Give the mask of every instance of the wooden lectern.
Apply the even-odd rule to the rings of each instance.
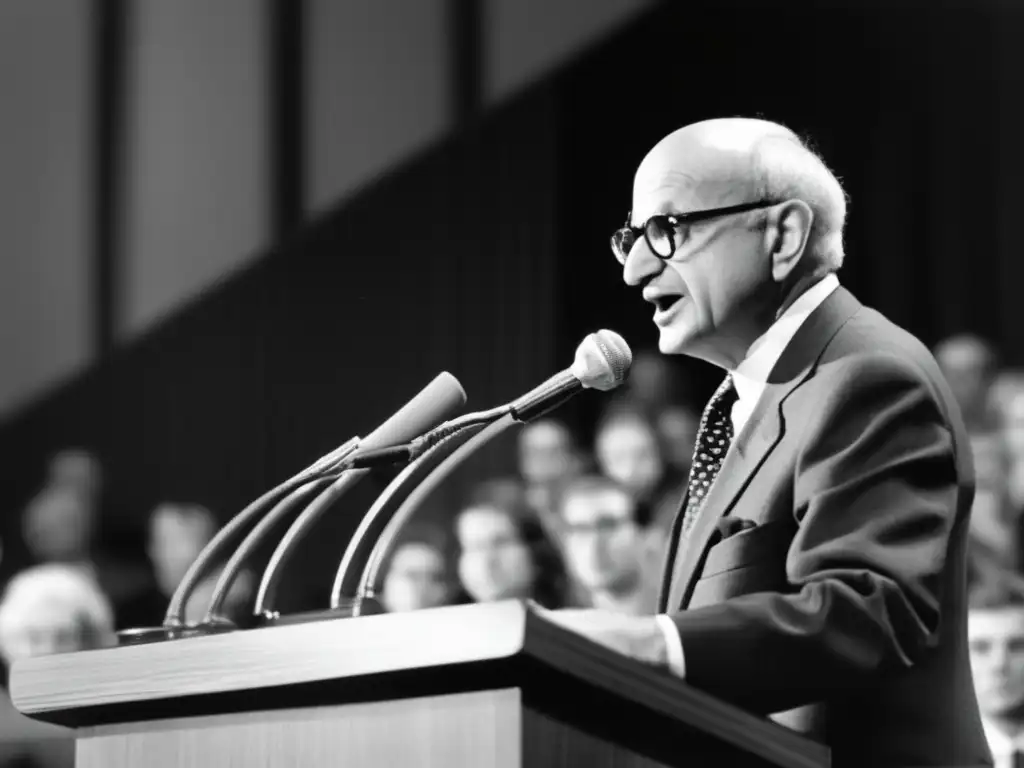
[[[78,768],[137,768],[301,766],[481,768],[531,766],[629,767],[636,766],[776,766],[813,768],[829,765],[828,749],[766,719],[747,714],[660,672],[621,656],[544,620],[521,602],[445,607],[412,613],[325,620],[25,660],[15,664],[10,682],[14,704],[29,717],[74,727]]]

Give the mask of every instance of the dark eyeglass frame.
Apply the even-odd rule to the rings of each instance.
[[[632,227],[631,222],[631,211],[627,216],[625,225],[613,233],[610,244],[614,255],[620,264],[625,265],[631,250],[642,235],[652,253],[660,259],[665,260],[671,259],[678,246],[676,234],[680,226],[696,223],[718,217],[745,212],[778,204],[776,200],[763,200],[754,202],[682,213],[668,213],[656,214],[647,219],[641,227]],[[653,243],[659,238],[652,238],[651,230],[654,226],[666,235],[670,246],[667,253],[660,252]],[[629,236],[628,247],[623,244]]]

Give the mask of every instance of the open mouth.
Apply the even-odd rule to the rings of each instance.
[[[663,295],[656,298],[653,302],[656,308],[657,312],[662,313],[669,311],[674,306],[683,298],[681,295],[676,294],[674,295]]]

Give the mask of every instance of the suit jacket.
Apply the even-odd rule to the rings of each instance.
[[[783,353],[751,418],[735,439],[687,542],[680,542],[681,508],[674,527],[662,586],[660,610],[672,616],[681,636],[688,683],[752,711],[763,713],[832,747],[834,768],[905,768],[991,765],[974,693],[966,635],[966,537],[974,484],[969,444],[958,408],[930,353],[919,341],[839,287],[807,318]]]

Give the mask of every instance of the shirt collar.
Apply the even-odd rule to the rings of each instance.
[[[985,736],[990,749],[995,755],[1002,756],[1006,756],[1012,754],[1014,750],[1024,748],[1024,735],[1019,735],[1015,738],[1010,736],[982,715],[982,723]]]
[[[770,374],[787,346],[808,316],[840,285],[835,273],[830,273],[797,298],[769,328],[766,332],[753,343],[748,353],[735,370],[731,372],[737,395],[740,400],[759,397]]]

